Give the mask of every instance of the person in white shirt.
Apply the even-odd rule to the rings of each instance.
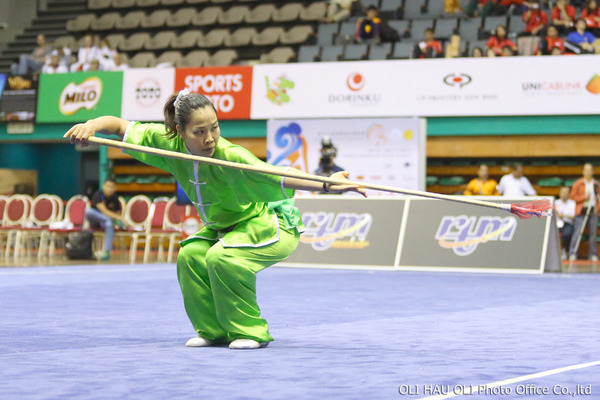
[[[95,59],[99,59],[100,55],[100,51],[94,43],[94,38],[91,34],[84,35],[84,45],[79,49],[77,58],[77,62],[73,63],[70,68],[71,72],[84,71],[89,68],[91,61]]]
[[[596,237],[600,197],[600,190],[598,182],[594,178],[593,164],[588,163],[584,164],[582,173],[583,177],[574,182],[570,196],[576,203],[576,209],[574,227],[575,238],[579,238],[584,232],[587,225],[588,230],[588,259],[594,262],[598,262]],[[577,240],[571,241],[569,260],[573,261],[577,260]]]
[[[576,209],[576,202],[570,198],[570,189],[567,185],[560,188],[559,199],[555,201],[554,206],[557,218],[557,224],[561,238],[562,249],[561,256],[563,260],[567,258],[567,251],[570,247],[571,240],[573,232],[573,226]]]
[[[41,72],[45,74],[62,73],[68,73],[68,68],[62,64],[61,64],[60,60],[60,56],[56,53],[57,54],[53,54],[43,67]]]
[[[503,176],[500,181],[497,187],[499,193],[505,196],[516,197],[528,195],[533,196],[537,194],[535,190],[528,179],[523,176],[523,166],[519,163],[515,163],[513,166],[513,171],[509,174]]]

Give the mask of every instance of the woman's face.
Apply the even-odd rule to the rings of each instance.
[[[177,125],[178,134],[181,136],[191,154],[201,156],[212,157],[220,137],[220,129],[216,113],[212,107],[208,106],[193,111],[190,117],[189,123],[185,126],[183,130]]]
[[[473,51],[473,52],[472,56],[475,57],[483,57],[483,54],[481,49],[477,48],[476,47]]]
[[[505,37],[506,35],[506,31],[504,27],[502,26],[498,26],[496,30],[497,36],[501,37]]]

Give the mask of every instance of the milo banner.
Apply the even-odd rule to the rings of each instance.
[[[372,266],[393,268],[396,261],[398,240],[405,202],[399,199],[376,199],[350,198],[333,195],[297,198],[296,203],[307,230],[301,236],[298,248],[281,266],[343,266],[362,267]]]
[[[104,115],[121,116],[121,96],[123,77],[123,71],[110,72],[106,71],[96,71],[94,72],[81,72],[65,74],[41,74],[37,118],[37,123],[72,122],[78,122]]]
[[[17,75],[7,75],[2,74],[0,78],[0,121],[6,121],[10,122],[17,121],[22,121],[31,122],[35,121],[38,85],[38,77],[30,75],[25,76]]]

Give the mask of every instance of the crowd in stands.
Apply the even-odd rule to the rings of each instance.
[[[109,42],[105,39],[100,39],[90,34],[85,35],[83,44],[78,51],[75,57],[70,48],[62,46],[50,46],[46,41],[45,35],[39,34],[37,38],[37,47],[33,50],[31,54],[24,54],[20,56],[19,62],[12,65],[11,70],[12,74],[17,75],[22,75],[34,73],[61,73],[83,71],[95,71],[99,70],[108,71],[114,71],[123,70],[129,68],[128,64],[124,63],[122,55],[110,46]]]

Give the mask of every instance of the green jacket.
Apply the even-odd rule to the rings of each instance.
[[[260,247],[279,241],[279,215],[286,229],[296,229],[301,233],[304,227],[298,210],[294,205],[294,190],[283,188],[283,177],[278,176],[204,164],[197,162],[164,157],[126,150],[124,151],[142,162],[159,168],[171,173],[194,204],[203,223],[203,228],[196,234],[183,241],[182,245],[191,240],[197,239],[220,240],[224,247]],[[131,122],[128,127],[123,140],[129,143],[183,153],[189,153],[183,140],[179,137],[167,140],[164,136],[166,130],[164,124],[144,124],[137,122]],[[244,148],[233,144],[221,137],[212,158],[253,165],[265,164],[274,169],[272,165],[264,163]]]

